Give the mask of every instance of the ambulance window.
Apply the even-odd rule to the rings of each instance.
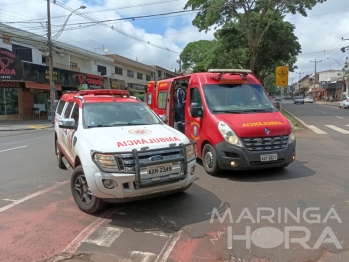
[[[66,108],[64,114],[64,118],[70,118],[70,116],[74,103],[75,102],[69,102],[69,103]]]
[[[192,88],[190,91],[190,104],[193,103],[198,103],[198,106],[202,106],[202,101],[198,88]]]
[[[147,104],[150,105],[152,104],[152,94],[148,94],[147,99]]]
[[[159,92],[158,95],[158,108],[161,109],[166,109],[166,108],[167,92]]]
[[[59,117],[60,116],[66,103],[66,101],[62,100],[60,100],[57,107],[56,113]]]
[[[71,118],[73,118],[75,121],[75,125],[77,126],[79,122],[79,107],[77,103],[76,102],[72,111]]]

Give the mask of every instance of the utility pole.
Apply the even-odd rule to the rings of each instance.
[[[316,81],[316,71],[317,73],[316,69],[317,63],[322,62],[322,60],[319,61],[315,59],[315,61],[312,61],[310,60],[311,63],[315,63],[315,67],[314,80],[314,85],[313,89],[315,89]]]
[[[51,30],[51,25],[50,6],[50,0],[47,0],[47,7],[48,25],[48,48],[49,56],[48,54],[49,62],[49,79],[50,83],[51,99],[51,106],[52,106],[55,99],[55,94],[53,78],[53,60],[52,49]],[[52,117],[52,113],[51,108],[49,110],[51,111],[51,115]],[[51,120],[54,121],[54,119]]]

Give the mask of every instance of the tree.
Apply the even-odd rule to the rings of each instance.
[[[306,16],[306,10],[309,10],[318,3],[322,3],[327,0],[188,0],[185,9],[192,7],[193,10],[201,10],[193,21],[193,25],[199,28],[200,31],[204,30],[208,31],[211,26],[224,26],[226,23],[239,21],[242,25],[250,54],[249,68],[254,72],[255,71],[257,55],[261,41],[268,30],[275,16],[280,14],[290,13],[294,14],[299,13],[304,16]],[[256,25],[254,22],[254,13],[258,12],[260,16]],[[243,13],[239,11],[243,9]]]
[[[295,27],[290,23],[283,20],[284,16],[279,13],[277,15],[270,13],[266,14],[267,18],[273,16],[272,22],[263,21],[262,26],[267,26],[267,22],[269,24],[269,28],[261,39],[258,48],[254,54],[252,54],[248,46],[246,37],[244,33],[244,24],[239,21],[234,21],[226,23],[223,27],[215,33],[216,38],[222,43],[223,48],[231,50],[232,57],[231,58],[248,67],[249,63],[254,55],[254,72],[255,76],[263,82],[267,76],[273,73],[275,74],[275,67],[279,65],[288,65],[291,72],[294,68],[294,65],[296,61],[296,56],[300,53],[301,49],[298,39],[294,34]],[[260,19],[260,14],[256,12],[250,14],[251,24],[256,26]]]

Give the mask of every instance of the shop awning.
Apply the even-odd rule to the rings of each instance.
[[[34,89],[49,90],[50,90],[50,86],[49,84],[45,84],[34,82],[26,82],[28,81],[25,82],[26,88]],[[62,91],[60,90],[62,90],[61,85],[55,84],[56,90]]]

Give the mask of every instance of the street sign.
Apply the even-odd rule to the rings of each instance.
[[[277,66],[276,69],[276,86],[281,86],[285,87],[288,86],[288,77],[289,67],[287,66]]]

